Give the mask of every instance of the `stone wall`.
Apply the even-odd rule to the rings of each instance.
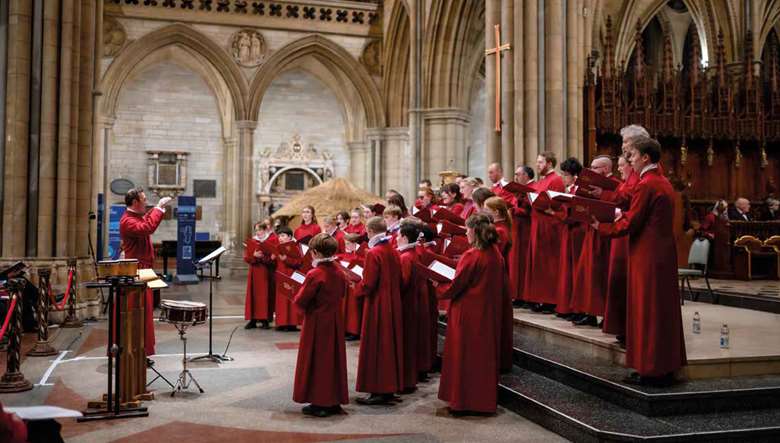
[[[478,78],[475,82],[476,86],[472,94],[470,113],[470,123],[468,131],[467,147],[468,151],[468,169],[465,173],[469,175],[486,178],[486,144],[485,131],[487,130],[485,117],[486,99],[485,82],[483,78]]]
[[[209,232],[213,238],[224,227],[223,214],[223,192],[224,150],[221,134],[221,123],[213,94],[204,80],[190,70],[167,61],[153,66],[128,81],[120,96],[112,139],[110,140],[108,181],[118,178],[127,178],[137,185],[148,187],[148,166],[146,150],[172,150],[189,152],[186,195],[193,195],[193,179],[217,180],[216,198],[199,198],[197,204],[203,207],[202,219],[197,222],[196,231]],[[176,239],[176,220],[164,221],[153,237],[153,242]],[[147,194],[150,203],[156,203],[157,197]],[[111,195],[112,202],[121,201],[121,196]]]

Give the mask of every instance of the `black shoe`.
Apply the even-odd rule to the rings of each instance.
[[[257,327],[256,322],[255,320],[251,320],[245,325],[244,329],[253,329]]]
[[[404,395],[408,395],[413,393],[417,391],[417,388],[415,387],[408,387],[401,391],[400,394]]]
[[[430,379],[427,374],[426,372],[420,372],[418,375],[418,382],[423,383],[430,381]]]
[[[337,405],[326,408],[332,415],[342,415],[342,414],[346,415],[346,413],[342,408],[340,405]]]
[[[513,308],[522,308],[525,303],[521,300],[513,300],[512,303]]]
[[[270,329],[269,321],[267,320],[261,320],[260,322],[261,324],[259,328],[267,330]]]
[[[327,417],[331,415],[330,408],[325,408],[313,405],[308,405],[302,408],[302,414],[322,418]]]
[[[546,314],[551,314],[555,313],[555,305],[553,304],[543,304],[541,309],[541,313]]]
[[[395,400],[395,396],[391,394],[371,394],[366,397],[360,397],[356,399],[356,402],[362,405],[388,405],[392,404]]]
[[[583,318],[579,320],[574,322],[575,325],[580,326],[597,326],[597,317],[588,315]]]
[[[531,305],[530,310],[533,312],[538,313],[542,312],[543,308],[543,305],[541,304],[536,303]]]
[[[354,341],[359,340],[360,337],[357,335],[348,333],[347,335],[346,333],[345,340],[348,341]]]

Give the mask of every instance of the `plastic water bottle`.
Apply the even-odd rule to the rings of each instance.
[[[697,312],[695,312],[693,318],[692,330],[693,334],[700,334],[701,332],[701,327],[700,314]]]
[[[723,349],[728,349],[729,347],[729,329],[727,325],[728,324],[723,324],[721,328],[720,341],[720,348]]]

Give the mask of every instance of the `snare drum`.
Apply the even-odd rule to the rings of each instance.
[[[204,323],[207,315],[207,309],[204,303],[188,301],[161,300],[160,307],[160,321],[176,324],[190,324],[195,325]]]

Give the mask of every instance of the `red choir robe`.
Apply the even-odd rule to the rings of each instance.
[[[555,311],[559,314],[568,314],[578,312],[572,308],[582,289],[581,281],[583,277],[576,266],[582,250],[585,227],[583,223],[574,221],[568,218],[568,210],[565,205],[561,210],[556,212],[556,217],[561,221],[561,231],[560,252],[558,256],[557,281],[556,288]],[[567,192],[574,193],[575,189],[567,190]]]
[[[448,209],[448,210],[454,214],[459,215],[463,212],[464,207],[464,203],[455,202],[455,203],[448,205],[444,205],[442,206]]]
[[[344,232],[348,234],[355,234],[362,235],[366,233],[365,228],[365,226],[361,223],[360,223],[356,225],[348,224],[346,228],[344,228]]]
[[[419,334],[418,326],[421,320],[419,307],[421,298],[428,295],[423,292],[427,291],[427,279],[416,272],[414,263],[418,261],[415,245],[411,244],[401,251],[399,250],[401,270],[401,283],[400,287],[403,319],[403,389],[411,389],[415,387],[418,379],[419,366],[417,359],[419,352],[417,341]]]
[[[341,300],[347,290],[348,282],[346,277],[338,266],[331,261],[325,261],[320,263],[307,273],[303,284],[295,296],[294,303],[304,316],[304,320],[300,338],[294,382],[293,401],[327,407],[348,403],[347,370],[343,323],[341,315]]]
[[[362,312],[362,299],[357,296],[354,286],[350,286],[347,291],[342,303],[342,311],[344,322],[344,328],[346,333],[354,335],[360,335]],[[362,267],[364,263],[362,258],[355,252],[350,253],[347,252],[337,255],[338,260],[356,264]]]
[[[319,225],[315,223],[306,224],[302,223],[294,230],[294,237],[299,243],[308,244],[309,240],[314,236],[322,231]]]
[[[575,256],[577,273],[581,284],[577,289],[573,298],[572,311],[578,313],[584,313],[595,316],[604,316],[609,280],[609,266],[611,250],[611,239],[600,234],[589,225],[584,227],[584,237],[582,241],[582,251],[577,260]],[[619,183],[616,178],[609,178]]]
[[[611,238],[607,291],[602,328],[603,332],[621,336],[626,336],[626,304],[627,296],[629,239],[625,237]],[[616,191],[606,191],[602,193],[601,199],[616,203],[623,211],[628,210],[631,196],[639,180],[639,174],[633,170],[624,182],[620,184]]]
[[[26,423],[18,416],[9,412],[4,412],[2,402],[0,402],[0,441],[7,443],[26,443],[28,440],[28,432]]]
[[[140,214],[127,209],[120,220],[120,230],[121,246],[126,259],[138,259],[138,269],[153,269],[155,259],[151,236],[156,230],[163,219],[164,211],[156,207],[144,214]],[[151,288],[147,287],[145,292],[144,309],[144,347],[146,356],[155,355],[154,308],[154,298]]]
[[[515,205],[515,198],[514,194],[503,189],[502,181],[496,183],[491,187],[491,191],[497,196],[503,199],[510,207]]]
[[[258,249],[259,239],[251,238],[246,241],[246,246],[244,254],[244,260],[249,266],[245,304],[245,320],[263,320],[272,321],[274,310],[274,295],[275,285],[273,277],[275,272],[275,260],[265,253],[256,258],[254,254]],[[275,234],[270,234],[264,241],[274,246],[279,244]]]
[[[421,371],[431,371],[434,367],[438,350],[438,327],[439,311],[437,303],[436,292],[435,288],[430,280],[426,280],[425,285],[426,288],[425,293],[419,301],[419,314],[420,322],[418,326],[418,365]],[[436,245],[430,243],[418,244],[416,250],[418,259],[423,266],[428,266],[437,256]],[[423,318],[427,316],[427,320]]]
[[[345,242],[344,235],[345,235],[343,231],[337,228],[332,232],[334,233],[327,233],[330,235],[335,239],[337,240],[338,246],[337,253],[339,254],[345,252]]]
[[[533,209],[531,213],[531,224],[529,246],[529,254],[526,269],[523,300],[536,303],[555,304],[557,292],[557,279],[559,254],[561,247],[561,237],[562,225],[559,219],[542,211]],[[533,183],[533,187],[540,193],[549,190],[559,192],[564,192],[563,181],[559,175],[552,171],[538,181]]]
[[[675,241],[672,230],[674,190],[668,180],[659,173],[658,169],[651,169],[642,174],[633,192],[629,209],[622,218],[613,224],[600,225],[599,230],[606,235],[616,236],[629,235],[626,355],[626,366],[634,369],[642,376],[661,376],[676,371],[686,363],[686,355],[680,308]]]
[[[509,264],[510,292],[512,296],[513,300],[522,300],[524,292],[526,268],[529,254],[530,228],[531,223],[530,214],[530,208],[527,203],[527,198],[524,194],[518,201],[518,207],[512,208],[512,245],[509,256]]]
[[[283,289],[281,286],[282,282],[276,280],[275,313],[276,311],[275,324],[276,327],[287,326],[295,326],[301,324],[301,312],[295,307],[290,299],[280,294]],[[287,255],[284,261],[278,255],[276,258],[276,270],[288,276],[292,275],[294,271],[299,270],[303,264],[303,257],[299,245],[295,255]]]
[[[472,199],[466,199],[463,204],[461,212],[456,214],[460,216],[464,220],[468,219],[468,217],[477,212],[477,208],[475,204]]]
[[[356,291],[359,297],[363,297],[363,314],[356,385],[356,391],[377,394],[390,394],[403,390],[403,318],[400,289],[400,281],[398,277],[401,273],[400,257],[390,244],[389,238],[385,238],[371,248],[366,253],[363,277]]]
[[[452,284],[440,288],[439,298],[452,299],[449,314],[443,356],[438,398],[449,403],[451,409],[491,413],[496,412],[497,398],[497,388],[501,356],[502,310],[502,297],[508,294],[507,279],[501,254],[495,246],[483,250],[472,248],[460,258]]]
[[[509,284],[509,288],[505,291],[501,301],[502,305],[501,351],[501,371],[506,372],[510,371],[512,367],[513,337],[513,310],[512,303],[511,284]],[[510,229],[504,221],[499,221],[494,224],[498,233],[499,239],[496,245],[503,259],[508,278],[509,266],[508,260],[512,246],[512,242]]]

